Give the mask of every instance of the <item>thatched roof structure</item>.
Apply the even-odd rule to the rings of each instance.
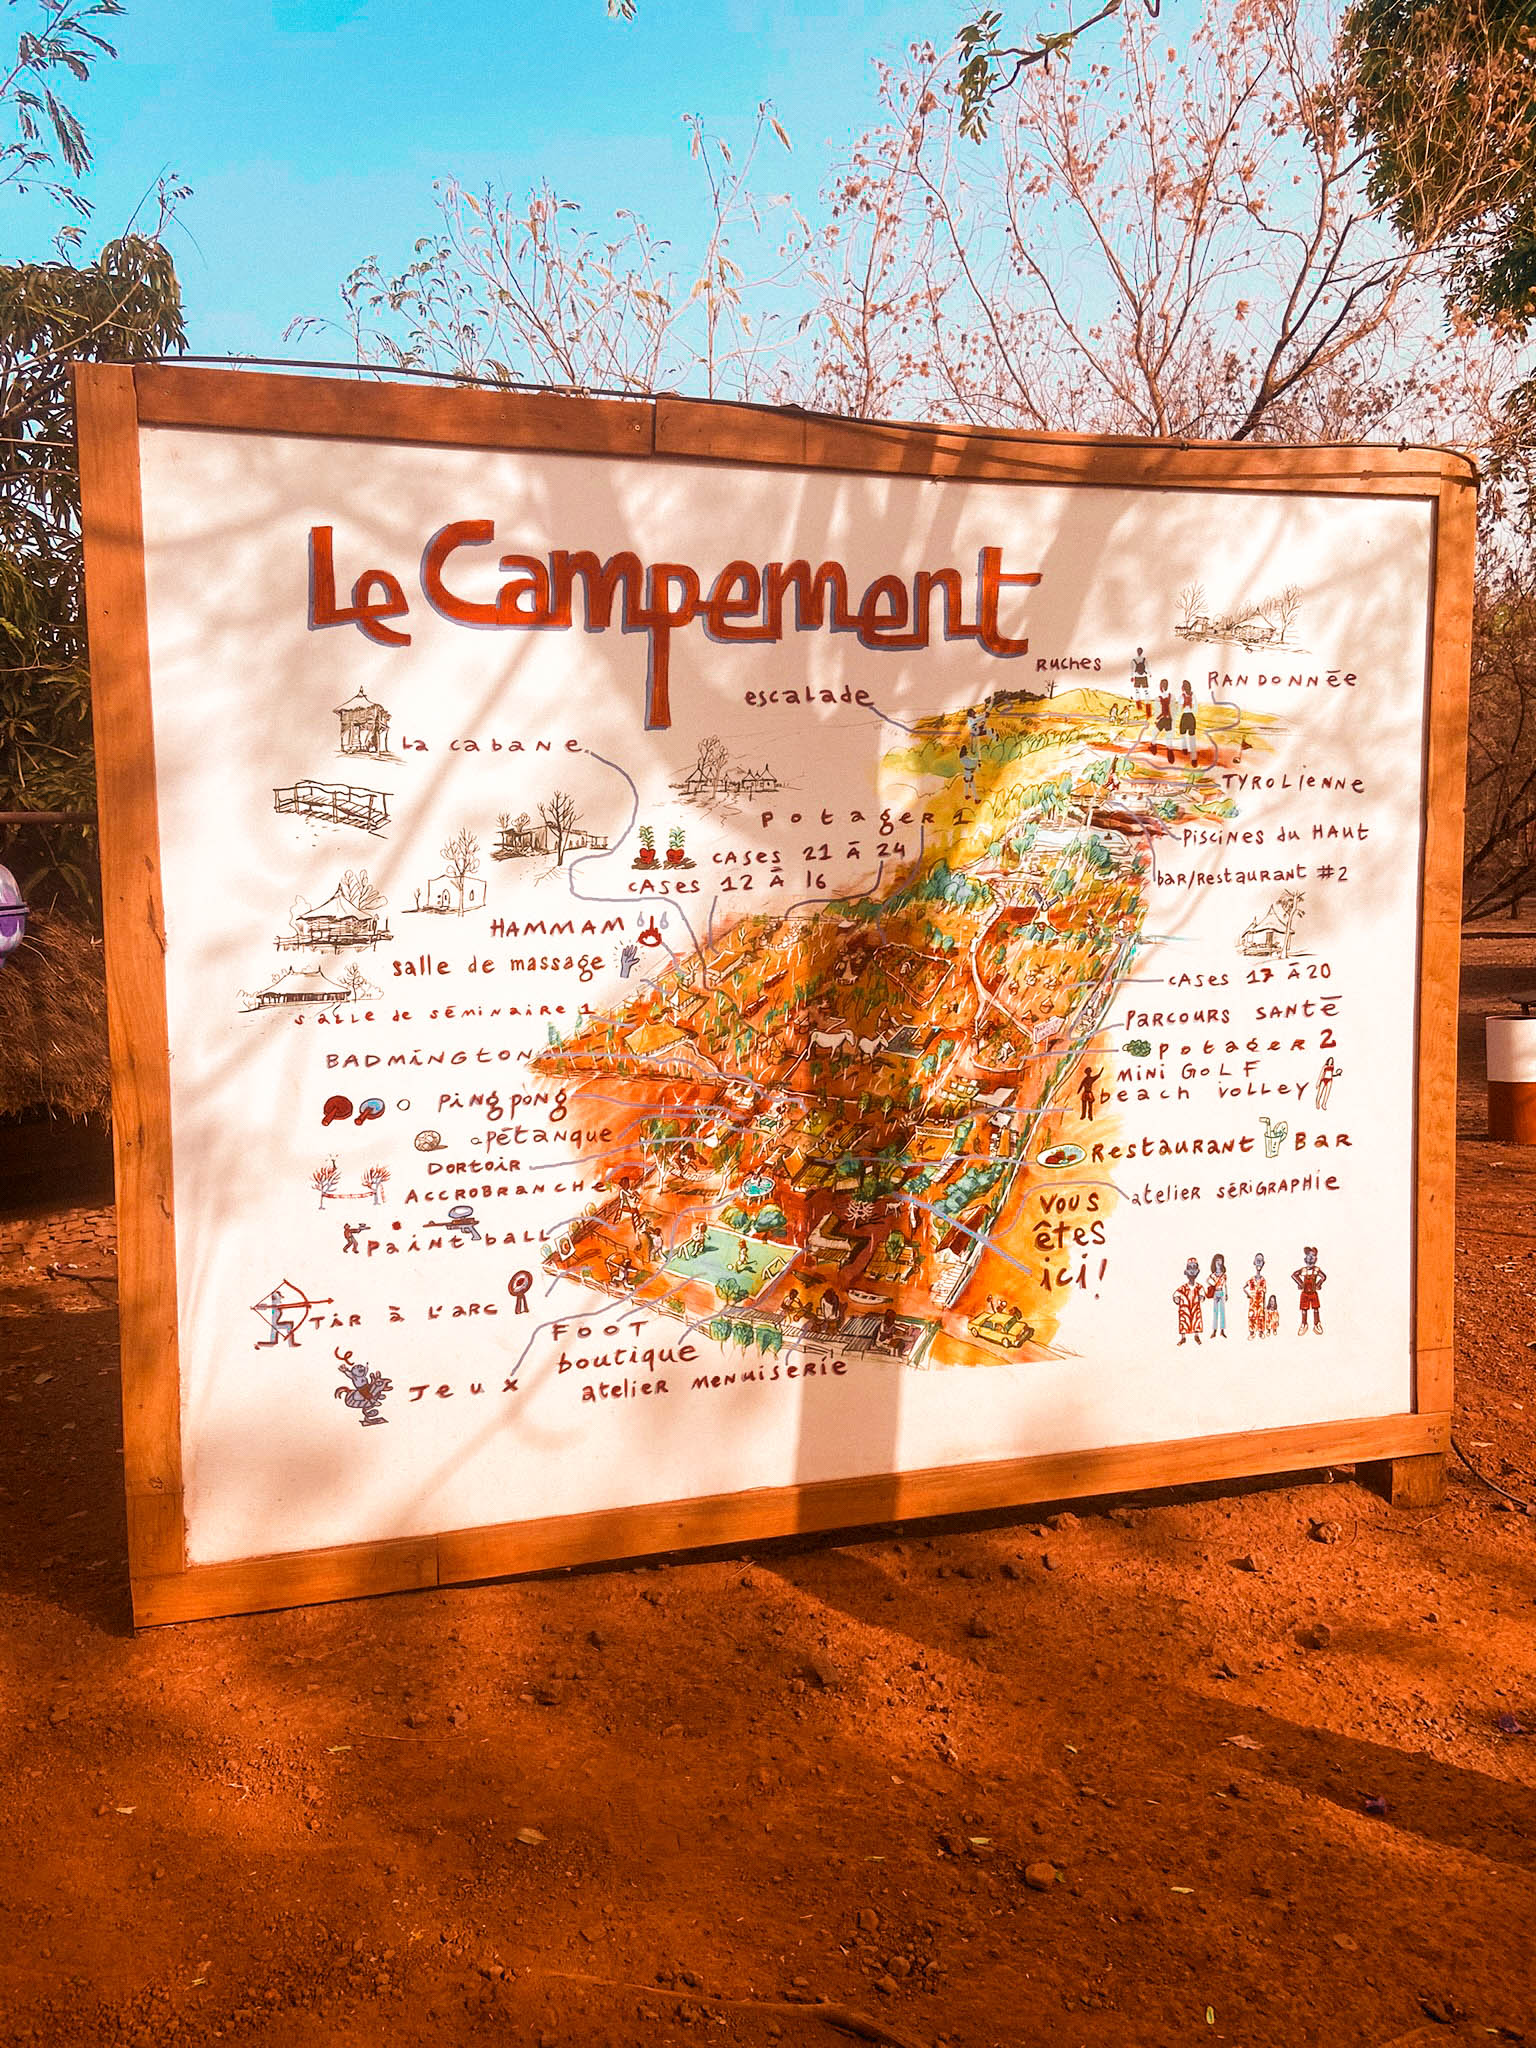
[[[33,910],[25,938],[0,969],[0,1114],[13,1114],[41,1107],[73,1117],[107,1113],[111,1104],[102,941],[87,928],[56,910]]]

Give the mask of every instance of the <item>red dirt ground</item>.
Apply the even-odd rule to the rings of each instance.
[[[1441,1508],[1395,1512],[1343,1473],[796,1543],[132,1634],[127,1609],[111,1281],[112,1212],[68,1207],[0,1223],[0,2041],[332,2048],[349,2043],[826,2044],[853,2039],[984,2048],[1139,2048],[1216,2041],[1256,2048],[1414,2048],[1536,2036],[1536,1524],[1456,1470]],[[1459,1440],[1500,1483],[1536,1499],[1536,1153],[1482,1140],[1481,1014],[1535,974],[1536,937],[1481,936],[1467,945],[1462,1049]]]

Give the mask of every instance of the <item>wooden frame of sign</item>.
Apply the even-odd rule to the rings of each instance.
[[[1437,449],[1244,446],[879,425],[689,400],[612,401],[185,368],[78,365],[76,383],[114,1090],[125,1475],[134,1620],[142,1626],[804,1532],[1342,1464],[1371,1468],[1395,1500],[1433,1498],[1448,1447],[1452,1393],[1455,1070],[1463,799],[1476,481],[1467,459]],[[539,450],[953,479],[1169,489],[1398,497],[1430,501],[1434,522],[1418,1019],[1414,1379],[1412,1412],[799,1485],[192,1567],[186,1560],[166,999],[139,467],[139,429],[170,426],[474,448]]]

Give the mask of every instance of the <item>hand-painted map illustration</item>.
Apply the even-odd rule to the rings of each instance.
[[[548,1271],[766,1353],[823,1347],[914,1365],[982,1365],[1070,1348],[1070,1303],[1096,1287],[1114,1184],[1082,1167],[1085,1129],[1102,1139],[1116,1068],[1109,1013],[1144,940],[1152,845],[1177,826],[1218,826],[1236,811],[1219,776],[1258,742],[1270,720],[1223,706],[1202,709],[1199,735],[1173,749],[1118,696],[1077,689],[1048,699],[1015,692],[920,723],[883,764],[928,789],[914,841],[892,850],[867,890],[738,919],[569,1033],[534,1065],[597,1106],[618,1139],[600,1155],[599,1194],[545,1256]],[[1064,1166],[1074,1169],[1054,1227],[1050,1189]]]

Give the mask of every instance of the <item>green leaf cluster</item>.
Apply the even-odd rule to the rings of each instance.
[[[171,258],[158,238],[129,234],[107,243],[92,263],[53,262],[0,264],[0,810],[89,811],[94,808],[94,774],[83,606],[78,459],[75,441],[71,365],[78,360],[140,362],[185,348],[180,291]],[[8,858],[31,902],[73,899],[88,909],[94,904],[94,829],[72,826],[8,833]]]
[[[10,65],[0,67],[0,187],[9,186],[22,196],[37,192],[82,219],[92,210],[78,183],[92,166],[92,150],[78,118],[60,95],[60,89],[87,82],[99,59],[116,57],[116,49],[100,32],[98,24],[124,14],[122,0],[22,0],[34,26],[20,28]],[[57,239],[60,247],[76,244],[83,231],[77,222],[64,226]],[[13,14],[19,0],[7,0]]]
[[[1347,61],[1356,130],[1372,151],[1371,193],[1406,240],[1446,249],[1451,296],[1473,319],[1529,325],[1536,316],[1536,0],[1354,0],[1344,18],[1340,48]]]

